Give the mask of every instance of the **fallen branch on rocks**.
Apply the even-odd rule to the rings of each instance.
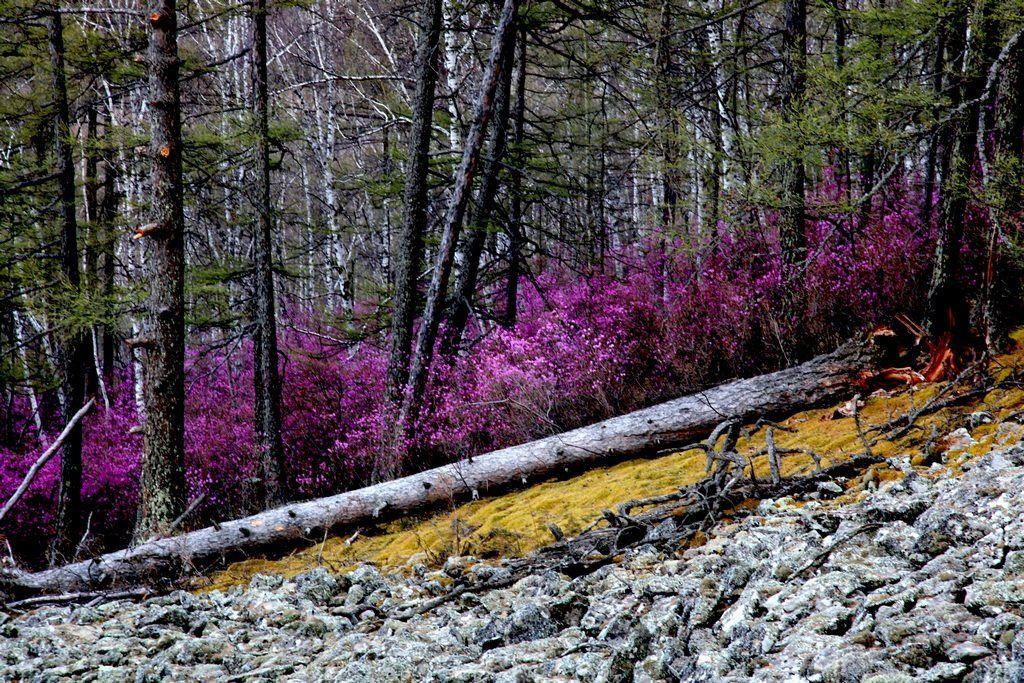
[[[801,576],[812,569],[819,566],[840,546],[863,533],[877,529],[881,527],[880,523],[872,522],[863,524],[841,537],[835,540],[825,548],[820,551],[808,562],[794,571],[793,578]]]
[[[991,387],[988,383],[959,394],[950,395],[954,389],[961,385],[970,375],[977,371],[977,365],[971,365],[941,387],[937,393],[918,408],[914,408],[903,415],[869,429],[868,433],[884,433],[884,438],[891,441],[902,437],[916,427],[916,421],[922,417],[983,395],[989,391]]]
[[[87,561],[36,573],[0,572],[0,590],[15,596],[89,591],[142,584],[173,586],[192,570],[205,571],[228,558],[268,550],[275,552],[319,539],[326,532],[349,529],[488,494],[595,465],[677,448],[715,430],[715,441],[724,433],[727,447],[704,449],[717,461],[713,479],[716,493],[722,490],[724,477],[746,462],[734,452],[740,422],[752,416],[776,417],[841,399],[885,360],[890,350],[872,341],[848,343],[835,351],[789,369],[728,383],[659,405],[568,432],[339,495],[289,505],[170,538],[161,538]],[[624,538],[635,532],[629,524],[617,531]]]
[[[56,595],[43,595],[7,603],[4,607],[11,610],[27,610],[44,605],[49,605],[71,603],[86,603],[91,606],[111,601],[120,600],[142,599],[155,593],[145,587],[120,591],[92,591],[78,592]]]
[[[457,584],[440,596],[402,608],[387,618],[405,620],[430,611],[465,594],[505,587],[529,575],[547,571],[554,571],[574,577],[588,574],[613,561],[629,548],[647,543],[676,551],[699,532],[708,530],[723,512],[738,517],[748,513],[736,506],[746,501],[777,498],[815,491],[819,484],[848,478],[883,459],[862,454],[842,463],[802,476],[787,478],[772,484],[761,484],[737,475],[721,486],[712,476],[674,493],[626,502],[619,509],[631,510],[642,507],[661,506],[649,512],[629,518],[630,523],[623,526],[621,518],[605,527],[587,529],[577,536],[542,548],[524,557],[507,562],[502,578],[474,582],[466,581]],[[831,545],[814,560],[820,561],[839,544],[868,529],[868,524]],[[632,536],[624,539],[623,532],[632,529]]]
[[[937,393],[919,407],[911,409],[904,414],[866,430],[867,434],[881,434],[871,441],[875,443],[880,439],[891,441],[901,438],[913,430],[922,428],[916,423],[919,419],[950,407],[962,405],[983,397],[993,390],[1020,387],[1021,377],[1018,372],[1014,372],[1004,379],[994,381],[987,375],[981,372],[980,362],[969,366],[941,387]],[[954,391],[973,379],[974,385],[958,393]],[[1013,419],[1013,415],[1009,415],[1004,420]]]

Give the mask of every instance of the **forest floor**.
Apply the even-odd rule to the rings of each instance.
[[[692,452],[623,463],[459,507],[446,513],[361,531],[355,538],[332,538],[279,560],[251,560],[230,566],[197,588],[137,602],[125,600],[86,605],[55,605],[0,616],[0,680],[288,680],[484,682],[559,681],[784,680],[892,682],[1024,679],[1024,437],[1024,391],[1015,382],[920,418],[905,437],[871,446],[884,461],[795,495],[754,500],[728,511],[687,542],[657,533],[660,527],[601,566],[575,576],[542,569],[514,575],[514,557],[551,543],[550,523],[573,535],[622,500],[668,492],[704,477],[704,455]],[[792,415],[776,433],[779,446],[813,448],[828,465],[864,453],[863,432],[924,405],[944,388],[921,385],[868,398],[859,411],[861,428],[835,406]],[[1024,367],[1024,348],[996,359],[995,375],[1002,378]],[[782,474],[792,476],[812,470],[811,458],[785,456]],[[748,453],[761,448],[760,433],[740,443]],[[457,593],[451,588],[470,583],[483,588]],[[768,464],[758,460],[758,477],[767,477]]]
[[[596,468],[569,479],[554,479],[525,489],[457,506],[438,514],[400,520],[343,536],[329,536],[319,543],[277,559],[254,558],[237,562],[200,583],[205,591],[246,585],[256,574],[279,574],[288,577],[322,566],[333,572],[349,571],[361,563],[372,563],[385,570],[402,571],[420,565],[438,569],[451,556],[471,556],[486,560],[522,556],[552,542],[552,525],[569,537],[577,534],[601,517],[601,512],[627,500],[664,494],[698,482],[706,476],[704,452],[694,450]],[[881,437],[872,447],[872,454],[887,457],[897,454],[908,455],[916,466],[928,459],[928,449],[941,448],[937,438],[967,424],[976,443],[935,474],[957,468],[961,459],[978,456],[1007,441],[998,428],[1002,419],[1024,406],[1024,388],[1000,388],[964,405],[950,406],[915,421],[921,427],[891,441]],[[843,462],[865,450],[854,417],[838,413],[839,405],[796,413],[779,424],[793,431],[776,430],[775,439],[780,449],[809,449],[821,456],[823,466]],[[942,389],[940,384],[919,384],[903,390],[876,393],[867,397],[858,412],[864,433],[927,403]],[[852,482],[844,499],[854,503],[870,487],[883,480],[903,477],[886,462],[869,468],[861,482]],[[996,379],[1024,366],[1024,328],[1014,334],[1017,350],[994,358],[993,366]],[[815,465],[810,455],[783,455],[781,475],[790,476],[811,472]],[[741,437],[736,450],[748,457],[765,446],[762,434]],[[754,458],[757,475],[767,479],[769,472],[767,456]]]

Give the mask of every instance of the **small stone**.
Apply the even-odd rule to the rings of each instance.
[[[452,556],[447,558],[442,568],[443,573],[452,578],[460,578],[468,571],[470,567],[478,563],[476,558],[469,556]]]
[[[534,603],[528,603],[515,611],[512,615],[506,629],[506,642],[511,643],[516,643],[535,640],[552,636],[558,632],[560,628],[546,608]]]
[[[189,614],[184,608],[177,606],[161,608],[152,611],[139,621],[139,626],[160,625],[165,625],[174,626],[183,629],[188,629],[191,620]]]
[[[1008,577],[1015,578],[1019,577],[1024,578],[1024,551],[1020,550],[1014,550],[1007,553],[1003,567],[1004,574]]]
[[[831,481],[826,481],[818,484],[817,489],[818,492],[826,496],[835,496],[843,494],[843,488],[838,483]]]
[[[272,575],[256,574],[251,578],[249,585],[249,590],[274,590],[281,587],[284,581],[283,577],[279,575]]]
[[[385,584],[383,577],[378,569],[374,566],[370,564],[362,564],[357,568],[345,575],[351,586],[362,586],[368,595]]]
[[[963,676],[967,671],[967,666],[961,663],[944,662],[936,665],[922,674],[919,680],[923,683],[950,683],[963,680]]]
[[[316,604],[322,605],[328,603],[340,589],[339,580],[325,568],[320,567],[295,576],[293,580],[297,591],[302,595]]]
[[[868,675],[861,679],[861,683],[915,683],[915,678],[907,674],[896,672],[884,672]]]
[[[495,619],[490,620],[480,629],[473,635],[473,641],[485,651],[499,646],[503,644],[505,640],[505,635],[508,624],[508,619]]]
[[[948,658],[954,662],[965,662],[969,663],[992,654],[991,650],[981,645],[971,641],[964,641],[951,649],[948,653]]]

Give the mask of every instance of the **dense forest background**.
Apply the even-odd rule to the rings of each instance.
[[[955,371],[1002,342],[1019,309],[1023,56],[1021,6],[1016,0],[740,0],[413,2],[326,0],[55,3],[1,0],[0,28],[0,500],[8,500],[62,429],[68,434],[14,507],[1,513],[0,529],[19,563],[63,562],[138,539],[238,516],[287,500],[325,495],[585,424],[736,376],[787,366],[899,315],[921,323],[932,348],[929,380]],[[95,402],[82,421],[64,429],[90,398]]]

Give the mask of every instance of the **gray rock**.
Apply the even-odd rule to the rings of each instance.
[[[297,592],[316,604],[327,604],[345,586],[346,582],[340,579],[334,574],[330,573],[327,569],[320,567],[296,576],[293,580]]]
[[[617,647],[608,661],[598,680],[603,683],[620,683],[632,679],[635,664],[645,659],[648,653],[652,635],[642,623],[637,623],[621,644]]]
[[[506,633],[508,626],[508,619],[492,618],[481,628],[473,635],[473,642],[483,649],[486,650],[503,645],[505,641]]]
[[[716,681],[929,682],[1024,680],[1024,502],[1024,449],[1014,447],[988,454],[961,478],[928,480],[913,473],[854,504],[799,504],[791,499],[762,502],[758,514],[715,526],[706,545],[683,550],[649,532],[644,544],[591,574],[571,579],[551,571],[529,575],[510,586],[508,568],[457,557],[445,567],[458,581],[493,582],[501,586],[472,592],[401,621],[393,613],[443,593],[452,582],[449,574],[414,567],[407,574],[385,576],[368,564],[340,577],[321,568],[286,580],[276,576],[255,576],[247,588],[199,595],[177,592],[138,604],[124,601],[90,607],[45,606],[26,614],[0,615],[0,680],[221,680],[236,676],[255,680],[420,681]],[[368,605],[355,620],[345,616],[345,606]]]
[[[514,611],[507,624],[505,637],[505,641],[510,644],[550,637],[554,635],[561,629],[547,608],[531,602],[524,605]]]

